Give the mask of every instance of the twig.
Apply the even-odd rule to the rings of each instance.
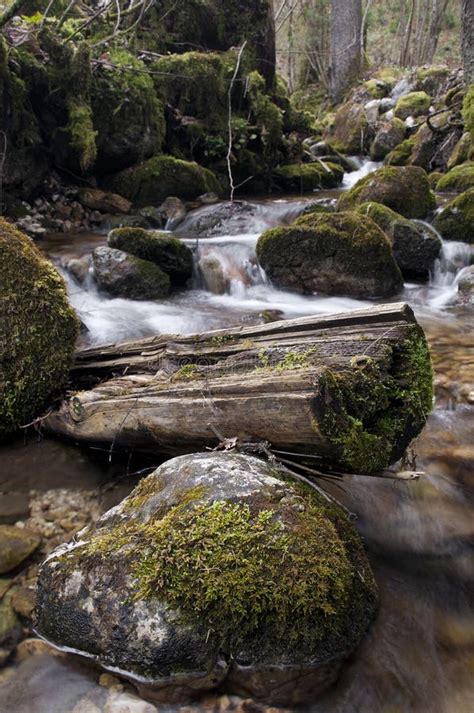
[[[239,51],[233,75],[228,90],[228,149],[226,158],[230,185],[230,201],[233,202],[234,198],[235,188],[231,165],[232,145],[233,141],[232,122],[232,96],[233,88],[239,72],[242,55],[248,42],[245,40]]]

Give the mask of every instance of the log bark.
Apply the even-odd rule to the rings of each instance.
[[[73,386],[83,390],[70,394],[59,410],[44,420],[47,431],[82,442],[106,444],[111,448],[122,446],[175,455],[217,445],[216,432],[225,438],[260,439],[270,442],[275,448],[320,456],[322,464],[347,471],[374,473],[395,462],[424,425],[430,409],[432,377],[425,337],[409,306],[397,304],[324,317],[309,317],[254,327],[223,330],[192,336],[162,336],[121,345],[111,345],[79,352],[72,373]]]
[[[361,0],[332,0],[331,7],[331,97],[334,103],[339,103],[351,85],[360,76],[362,53],[361,33],[362,23],[362,5]]]

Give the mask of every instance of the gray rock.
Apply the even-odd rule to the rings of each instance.
[[[461,274],[458,281],[458,290],[461,302],[474,303],[474,265],[464,269]]]
[[[199,260],[198,269],[206,289],[212,293],[217,294],[223,294],[227,291],[228,283],[222,265],[216,257],[210,256],[204,256]]]
[[[376,600],[374,581],[358,535],[343,512],[317,494],[288,479],[289,472],[256,458],[235,453],[199,453],[169,460],[143,481],[120,505],[105,513],[96,524],[81,532],[76,543],[58,549],[43,563],[39,575],[37,598],[38,631],[58,647],[68,647],[140,683],[162,700],[174,700],[222,685],[229,692],[261,698],[273,704],[295,705],[313,698],[334,681],[345,658],[354,650],[374,616]]]
[[[225,235],[236,235],[249,232],[249,226],[253,226],[259,211],[259,206],[243,201],[233,201],[206,206],[189,213],[185,219],[180,225],[178,230],[179,234],[190,234],[202,237],[209,237]]]
[[[157,265],[128,254],[120,250],[103,246],[95,249],[92,255],[95,278],[100,288],[115,296],[136,300],[156,300],[164,298],[170,293],[170,278]]]
[[[76,280],[78,282],[81,284],[85,282],[89,273],[92,263],[92,259],[90,255],[86,255],[80,258],[75,258],[68,261],[65,266],[68,271]]]
[[[406,129],[402,121],[398,119],[394,119],[381,125],[377,133],[371,146],[370,153],[372,160],[379,161],[383,159],[395,148],[404,141],[406,133]]]

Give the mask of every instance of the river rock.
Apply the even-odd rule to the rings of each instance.
[[[435,189],[440,192],[451,193],[461,193],[474,187],[474,161],[468,161],[454,167],[440,179]]]
[[[37,533],[25,528],[4,525],[0,525],[0,575],[15,569],[28,557],[33,553],[35,549],[39,546],[41,539]]]
[[[397,118],[405,120],[409,117],[417,117],[428,113],[431,103],[431,98],[425,91],[420,91],[418,92],[411,92],[400,97],[397,102],[394,113]]]
[[[253,232],[256,219],[261,207],[255,204],[244,201],[237,200],[232,202],[222,202],[218,204],[212,204],[198,209],[190,213],[180,225],[178,231],[181,235],[189,234],[203,238],[226,235],[231,236]]]
[[[463,270],[458,282],[458,290],[461,301],[470,303],[474,303],[474,265],[468,267]]]
[[[123,251],[101,246],[93,251],[92,257],[95,277],[99,287],[114,296],[137,300],[159,300],[168,296],[170,289],[170,280],[167,274],[152,262],[138,258]]]
[[[363,104],[349,101],[337,110],[333,123],[326,133],[326,138],[335,144],[338,149],[348,154],[352,155],[362,154],[371,137],[366,113]]]
[[[381,204],[369,202],[357,207],[357,213],[368,216],[381,228],[391,241],[393,255],[404,276],[408,278],[418,278],[427,279],[442,248],[442,243],[436,232],[429,225],[421,226],[414,223]]]
[[[370,149],[371,158],[376,161],[381,161],[395,148],[404,140],[406,133],[406,128],[404,122],[399,119],[395,118],[390,121],[384,123],[378,130]]]
[[[140,228],[130,229],[124,228],[114,230],[109,233],[108,240],[109,247],[120,250],[143,260],[151,262],[169,276],[172,287],[178,287],[184,285],[191,276],[193,267],[193,259],[191,250],[177,238],[169,234],[155,231],[146,231]]]
[[[298,219],[292,226],[268,230],[260,237],[257,246],[257,256],[266,273],[276,286],[308,294],[315,292],[364,298],[386,297],[396,294],[403,286],[402,276],[393,256],[388,238],[370,218],[347,212],[323,214],[311,214]]]
[[[284,192],[300,194],[302,192],[309,192],[324,188],[334,188],[341,184],[344,176],[344,169],[339,165],[333,163],[321,161],[310,163],[291,164],[282,166],[274,171],[272,176],[275,187]]]
[[[67,379],[78,333],[79,323],[68,302],[66,289],[63,279],[51,264],[43,257],[30,238],[23,234],[4,219],[0,219],[0,439],[21,426],[30,422],[47,406],[52,395],[60,389]]]
[[[228,281],[226,277],[221,262],[215,257],[211,255],[207,256],[203,256],[198,263],[198,269],[205,286],[208,291],[214,294],[223,294],[226,292],[228,285]]]
[[[14,612],[11,602],[11,596],[8,592],[0,601],[0,668],[13,650],[21,637],[22,629],[19,621]]]
[[[103,213],[120,214],[125,214],[129,212],[131,208],[131,203],[125,198],[117,194],[103,191],[99,189],[90,188],[80,189],[78,194],[80,202],[89,209],[99,211]]]
[[[66,262],[65,266],[68,271],[74,278],[80,285],[85,282],[89,273],[92,264],[92,260],[91,255],[85,255],[79,258],[74,258]]]
[[[348,210],[368,201],[381,203],[407,218],[424,219],[436,206],[436,199],[431,190],[427,174],[422,168],[413,166],[399,167],[392,166],[382,168],[360,179],[352,189],[341,195],[337,203],[338,210]]]
[[[444,239],[466,242],[474,245],[474,187],[460,195],[446,205],[441,212],[436,215],[434,222],[435,228],[440,232]]]
[[[152,690],[155,699],[174,700],[221,686],[225,691],[260,698],[272,704],[297,704],[315,697],[336,679],[343,661],[357,646],[374,616],[376,601],[374,581],[360,539],[345,514],[338,507],[289,478],[289,471],[253,457],[232,453],[199,453],[169,460],[139,484],[130,496],[81,533],[79,540],[54,552],[40,568],[37,597],[37,627],[42,636],[60,647],[70,647]]]

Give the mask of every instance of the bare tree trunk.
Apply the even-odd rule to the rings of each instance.
[[[474,82],[474,0],[463,0],[462,28],[463,32],[462,46],[463,52],[464,78],[466,84],[468,85]]]
[[[339,102],[352,83],[360,75],[362,47],[361,49],[362,0],[332,0],[331,7],[331,97],[334,102]]]

